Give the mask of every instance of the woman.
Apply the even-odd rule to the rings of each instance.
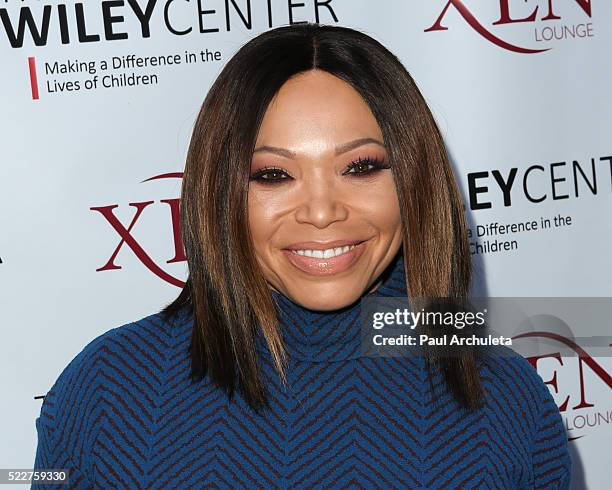
[[[564,426],[550,393],[528,362],[518,355],[481,357],[467,351],[460,356],[365,356],[360,345],[359,315],[362,297],[426,296],[466,298],[471,271],[462,205],[438,128],[417,86],[397,58],[374,39],[349,28],[302,24],[267,31],[244,45],[226,65],[208,93],[195,124],[184,173],[181,202],[182,235],[189,268],[188,283],[177,299],[160,312],[114,329],[95,339],[69,364],[45,398],[37,425],[39,441],[35,467],[68,467],[73,487],[180,488],[205,486],[263,488],[365,487],[409,488],[568,488],[571,468]]]

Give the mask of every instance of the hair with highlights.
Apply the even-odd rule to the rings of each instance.
[[[350,84],[368,104],[381,129],[393,172],[401,213],[405,270],[409,296],[467,298],[472,272],[463,206],[439,129],[417,85],[399,59],[375,39],[352,28],[305,23],[276,28],[262,33],[242,46],[224,67],[208,92],[197,117],[188,150],[182,185],[180,215],[181,233],[189,271],[185,287],[175,300],[163,308],[162,314],[168,316],[185,306],[193,313],[193,331],[190,349],[192,379],[207,376],[231,396],[236,388],[256,411],[267,402],[267,394],[261,375],[254,342],[257,329],[261,329],[280,377],[285,382],[286,358],[270,288],[256,260],[248,224],[247,197],[252,156],[260,125],[269,103],[285,82],[303,72],[314,69],[323,70]],[[441,369],[447,386],[462,405],[469,408],[480,406],[483,393],[478,371],[476,354],[466,350],[459,356],[443,356],[431,350],[427,364]]]

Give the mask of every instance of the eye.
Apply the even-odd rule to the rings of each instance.
[[[274,184],[279,183],[290,178],[284,170],[277,167],[265,167],[254,172],[249,178],[249,180],[254,181],[265,184]],[[287,177],[282,177],[283,174]]]
[[[366,157],[364,158],[360,157],[348,165],[346,171],[341,175],[346,175],[356,177],[365,177],[370,176],[380,170],[391,168],[389,164],[382,159]],[[288,175],[286,171],[278,167],[269,166],[260,169],[250,175],[249,180],[257,182],[266,185],[277,185],[293,178]]]
[[[366,157],[364,158],[359,157],[357,160],[348,165],[348,170],[342,175],[350,175],[358,177],[363,176],[368,176],[380,170],[390,168],[390,165],[383,160],[382,159]],[[354,172],[351,170],[355,170]]]

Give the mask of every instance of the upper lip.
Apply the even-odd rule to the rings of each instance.
[[[286,247],[285,249],[290,250],[325,250],[331,248],[341,247],[349,245],[358,244],[366,240],[345,239],[341,240],[337,240],[328,242],[320,242],[312,241],[295,243],[291,245]]]

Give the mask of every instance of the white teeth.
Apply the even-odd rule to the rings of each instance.
[[[292,252],[300,255],[305,256],[316,258],[329,258],[337,256],[345,253],[354,248],[357,245],[346,245],[348,246],[327,249],[325,250],[292,250]]]

